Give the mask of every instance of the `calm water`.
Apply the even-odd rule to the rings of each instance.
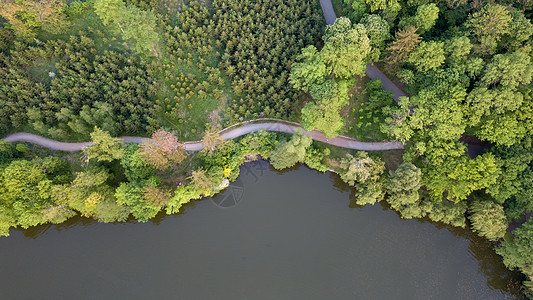
[[[13,231],[10,238],[0,238],[0,299],[195,299],[495,299],[510,298],[515,275],[507,271],[488,243],[466,230],[449,230],[428,222],[400,219],[395,212],[378,205],[361,208],[350,205],[350,190],[333,174],[321,174],[303,167],[282,174],[271,170],[264,161],[243,166],[241,178],[225,192],[212,199],[205,199],[187,207],[183,214],[171,216],[162,215],[153,223],[102,224],[78,218],[59,226],[43,226],[24,231]]]

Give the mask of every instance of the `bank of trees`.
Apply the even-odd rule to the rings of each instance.
[[[410,97],[402,97],[397,105],[390,105],[382,110],[386,115],[386,121],[382,128],[392,139],[406,142],[405,161],[412,163],[397,170],[405,180],[413,177],[412,187],[422,187],[418,193],[389,188],[391,204],[403,217],[427,215],[436,221],[442,215],[457,223],[467,215],[473,230],[491,240],[502,241],[499,252],[504,256],[504,262],[511,268],[516,267],[532,277],[527,255],[522,256],[521,251],[528,251],[523,239],[528,224],[506,235],[509,221],[524,222],[526,214],[531,212],[531,200],[528,195],[531,178],[531,136],[533,132],[531,85],[533,66],[531,59],[531,40],[533,25],[528,17],[531,4],[511,2],[427,1],[423,2],[396,1],[348,0],[346,10],[353,22],[361,22],[371,15],[378,15],[386,20],[391,30],[391,37],[379,58],[387,63],[384,70],[402,82]],[[484,141],[487,149],[472,159],[466,155],[468,144]],[[510,258],[523,257],[522,263],[510,262]],[[399,178],[393,172],[389,182],[399,182]],[[447,209],[443,215],[433,213],[442,209]],[[420,174],[415,176],[413,168],[419,169]],[[399,198],[393,195],[404,194]]]

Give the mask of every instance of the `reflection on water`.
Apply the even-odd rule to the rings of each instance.
[[[126,223],[104,224],[78,216],[58,225],[44,225],[25,230],[15,230],[9,238],[0,239],[0,298],[52,298],[105,298],[131,296],[135,298],[179,296],[190,299],[273,299],[373,298],[436,299],[489,299],[519,297],[518,275],[507,270],[489,242],[469,230],[433,223],[427,219],[403,220],[385,204],[363,207],[355,205],[353,190],[332,172],[324,174],[298,166],[289,171],[279,172],[269,168],[265,161],[250,163],[242,169],[239,188],[243,193],[238,206],[230,207],[216,205],[231,195],[231,188],[213,198],[186,203],[179,214],[169,216],[162,212],[149,222],[139,223],[130,218]],[[34,289],[25,288],[29,279]]]

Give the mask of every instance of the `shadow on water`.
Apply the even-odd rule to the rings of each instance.
[[[522,279],[520,273],[509,271],[504,265],[501,257],[493,249],[496,243],[492,243],[485,239],[480,237],[469,229],[465,229],[451,226],[446,224],[433,222],[428,218],[414,219],[419,223],[428,223],[441,230],[446,230],[451,233],[457,238],[461,239],[465,239],[469,241],[468,252],[478,261],[479,271],[484,274],[488,284],[492,289],[504,291],[518,298],[523,298],[520,289]],[[60,224],[48,224],[36,226],[26,229],[18,228],[14,231],[20,231],[26,238],[36,239],[47,234],[50,231],[61,231],[80,226],[85,227],[92,226],[98,223],[98,221],[77,215]],[[356,205],[356,198],[355,189],[347,184],[334,172],[326,172],[333,186],[336,190],[348,195],[349,202],[347,206],[351,209],[360,210],[364,209],[364,206]],[[298,170],[306,167],[299,164],[291,168],[280,171],[275,169],[264,160],[259,160],[246,163],[241,169],[241,176],[256,176],[256,183],[258,182],[259,172],[254,173],[250,171],[250,167],[255,167],[262,171],[266,169],[266,165],[268,164],[269,170],[279,175]],[[201,201],[208,201],[208,197],[198,200],[189,202],[183,206],[179,213],[171,215],[167,215],[164,210],[159,213],[151,220],[147,223],[157,226],[168,219],[180,217],[196,207]],[[114,226],[139,223],[131,215],[126,222],[120,222],[110,223]],[[377,204],[384,211],[392,210],[387,202],[383,201]],[[220,197],[223,193],[216,195],[213,199]],[[398,218],[400,218],[399,214],[394,211]]]

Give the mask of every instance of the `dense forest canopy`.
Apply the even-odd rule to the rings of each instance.
[[[532,1],[406,0],[342,0],[343,16],[326,28],[318,0],[217,0],[211,1],[165,0],[7,0],[0,2],[0,132],[28,131],[63,141],[94,141],[94,145],[77,154],[49,152],[21,144],[0,143],[0,235],[7,235],[12,227],[62,222],[77,213],[103,222],[124,221],[130,214],[144,223],[162,210],[169,214],[178,212],[184,203],[219,192],[239,176],[239,168],[247,159],[270,158],[273,168],[284,169],[301,162],[322,172],[333,170],[353,189],[356,204],[363,205],[386,201],[403,218],[425,218],[471,229],[494,242],[506,265],[525,273],[525,285],[531,288],[532,267],[533,157],[532,145],[533,123]],[[342,134],[364,141],[394,140],[406,143],[402,161],[391,164],[389,154],[348,151],[320,144],[300,132],[292,136],[259,131],[236,140],[225,141],[217,132],[222,127],[263,116],[300,122],[305,130],[319,129],[328,138]],[[394,99],[389,84],[364,76],[369,62],[377,66],[409,96]],[[185,152],[181,141],[203,139],[206,148],[198,153]],[[114,136],[123,135],[153,136],[139,145],[126,144]]]

